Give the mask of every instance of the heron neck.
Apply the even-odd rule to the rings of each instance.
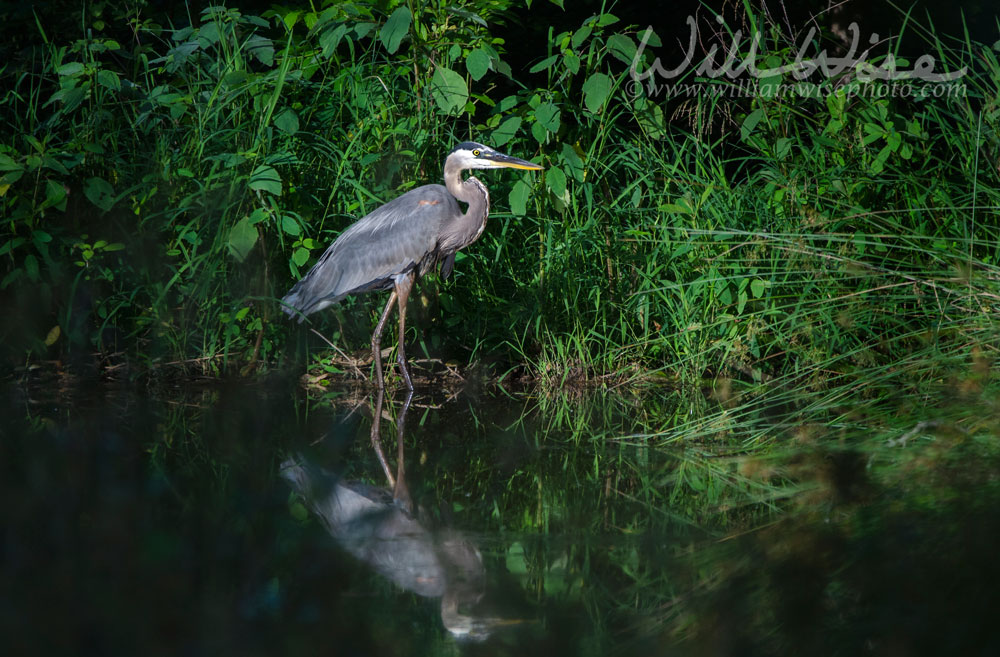
[[[461,236],[457,236],[458,248],[462,248],[478,239],[484,229],[489,210],[489,196],[486,187],[476,178],[471,176],[463,181],[461,177],[461,169],[451,168],[446,165],[444,173],[446,189],[458,200],[469,205],[462,218]]]
[[[445,185],[449,192],[458,200],[470,205],[470,211],[472,210],[471,206],[482,200],[483,195],[486,194],[485,188],[479,180],[473,177],[463,181],[461,175],[461,169],[450,167],[446,165],[444,173]]]

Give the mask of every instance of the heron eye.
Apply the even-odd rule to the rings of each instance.
[[[479,149],[475,149],[474,151],[473,149],[473,155],[477,157],[480,155],[480,151]]]

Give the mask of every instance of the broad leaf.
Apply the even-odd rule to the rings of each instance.
[[[522,123],[521,117],[513,116],[504,120],[493,132],[491,136],[491,141],[494,146],[502,146],[511,140],[515,135]]]
[[[258,231],[251,223],[248,217],[245,217],[234,225],[230,232],[228,243],[229,248],[231,252],[240,262],[244,261],[247,256],[256,243],[258,236]]]
[[[282,187],[280,175],[274,168],[267,165],[259,165],[252,173],[248,185],[252,190],[259,191],[265,191],[276,196],[280,196],[282,192]]]
[[[531,186],[521,179],[514,184],[508,197],[512,214],[519,216],[524,216],[527,212],[527,202],[531,192]]]
[[[104,211],[110,210],[114,203],[114,191],[112,186],[106,181],[98,177],[93,177],[86,180],[84,187],[84,194],[94,205]]]
[[[609,95],[611,88],[611,81],[610,77],[603,73],[595,73],[589,77],[583,85],[584,99],[584,104],[589,111],[596,114],[600,111]]]
[[[297,115],[293,109],[289,108],[278,114],[274,119],[274,123],[277,128],[286,134],[291,135],[295,134],[299,128],[299,120]]]
[[[403,38],[407,35],[410,25],[412,17],[409,9],[404,6],[400,6],[391,14],[383,26],[380,32],[380,38],[388,53],[393,54],[397,51]]]
[[[547,169],[545,173],[546,185],[548,188],[556,197],[561,198],[566,190],[566,177],[563,171],[558,166],[552,166]]]
[[[437,66],[431,78],[432,95],[441,111],[447,114],[453,114],[462,109],[468,100],[469,92],[464,77],[452,70],[442,66]]]
[[[466,67],[470,75],[474,80],[478,81],[488,72],[491,62],[490,56],[483,50],[478,48],[471,51],[466,58]]]

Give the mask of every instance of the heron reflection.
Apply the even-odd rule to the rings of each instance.
[[[445,629],[458,638],[484,640],[496,626],[512,622],[469,613],[484,594],[485,571],[480,553],[474,544],[452,529],[431,531],[415,509],[406,484],[404,458],[405,417],[412,400],[412,392],[406,397],[397,420],[397,462],[394,474],[382,449],[380,435],[383,395],[379,390],[372,424],[371,441],[388,483],[387,489],[364,483],[345,481],[297,456],[286,460],[282,465],[282,474],[338,543],[355,557],[369,565],[379,574],[403,589],[428,598],[441,598],[440,614]]]

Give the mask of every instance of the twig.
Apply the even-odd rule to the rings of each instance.
[[[904,447],[906,446],[907,441],[925,429],[939,426],[940,422],[936,420],[930,421],[921,421],[912,429],[898,438],[896,439],[889,439],[887,443],[890,447],[898,445]]]

